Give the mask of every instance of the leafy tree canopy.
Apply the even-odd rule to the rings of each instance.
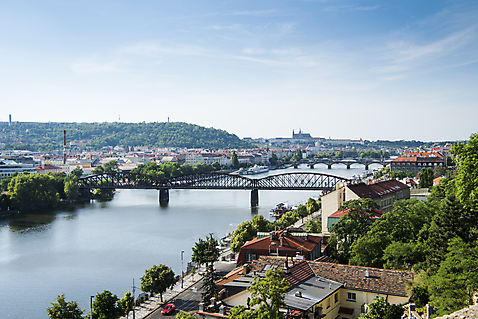
[[[145,275],[140,278],[141,282],[140,286],[142,291],[152,293],[150,294],[160,293],[161,301],[163,301],[162,294],[166,291],[168,287],[172,286],[176,282],[175,275],[171,268],[165,265],[154,265],[152,268],[145,270]]]
[[[50,319],[79,319],[83,318],[84,309],[82,311],[76,301],[66,301],[64,296],[66,295],[62,294],[56,297],[56,303],[51,303],[52,306],[46,309],[48,315]]]

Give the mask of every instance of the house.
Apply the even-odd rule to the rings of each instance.
[[[388,212],[392,210],[395,202],[401,200],[410,198],[410,187],[396,180],[390,180],[367,184],[363,183],[351,184],[342,183],[338,184],[335,190],[321,197],[322,205],[322,232],[324,235],[328,235],[328,217],[339,210],[339,209],[347,200],[371,198],[377,203],[380,211]]]
[[[36,173],[42,174],[46,174],[50,173],[54,174],[56,173],[60,173],[64,171],[64,168],[47,164],[43,164],[45,165],[38,166],[34,169]]]
[[[413,172],[411,173],[417,174],[424,168],[429,168],[434,171],[435,167],[445,166],[445,160],[444,156],[440,153],[436,152],[407,152],[399,157],[395,158],[390,164],[391,171],[402,171],[406,173]]]
[[[222,301],[229,307],[246,304],[250,294],[246,288],[251,285],[255,277],[263,277],[268,269],[283,269],[285,278],[290,285],[284,300],[286,307],[285,311],[296,314],[302,318],[319,318],[332,319],[337,318],[356,319],[368,311],[368,305],[378,297],[382,297],[391,304],[405,304],[409,302],[406,290],[407,284],[415,275],[411,272],[379,269],[375,268],[345,265],[335,263],[290,259],[285,257],[262,256],[254,262],[249,272],[241,277],[235,279],[224,285],[226,289],[236,286],[244,288],[235,294],[230,294]]]
[[[257,237],[243,245],[240,249],[237,258],[236,264],[241,265],[247,262],[250,262],[259,258],[259,256],[288,256],[292,257],[299,256],[304,259],[313,260],[320,257],[323,253],[326,247],[326,238],[317,234],[301,233],[293,233],[285,229],[286,230],[274,231],[267,233],[258,233]]]

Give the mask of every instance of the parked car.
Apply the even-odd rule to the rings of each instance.
[[[168,304],[161,310],[161,314],[164,315],[169,315],[173,313],[175,309],[176,308],[174,304]]]

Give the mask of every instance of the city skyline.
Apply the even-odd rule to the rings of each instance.
[[[477,64],[478,60],[478,4],[473,1],[369,1],[366,5],[358,1],[227,1],[140,2],[124,1],[65,3],[52,1],[37,2],[5,3],[0,6],[0,60],[2,93],[0,121],[8,121],[8,113],[15,122],[158,122],[177,121],[225,130],[241,137],[287,137],[300,129],[316,137],[435,141],[468,139],[477,129],[475,121],[478,116]]]

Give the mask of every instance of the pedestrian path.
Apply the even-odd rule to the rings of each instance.
[[[199,272],[193,275],[189,274],[184,277],[183,288],[181,288],[181,280],[178,281],[172,288],[167,290],[163,295],[163,303],[161,300],[160,293],[152,297],[147,301],[143,302],[140,306],[135,306],[134,310],[135,314],[135,319],[141,319],[146,317],[155,310],[167,303],[178,295],[182,292],[188,289],[198,281],[201,279],[201,274],[205,271],[200,268]],[[131,311],[127,317],[122,317],[119,319],[133,318],[133,311]]]
[[[298,228],[303,228],[308,221],[310,220],[314,220],[321,217],[321,210],[315,212],[310,215],[307,216],[302,219],[300,219],[291,227]]]

